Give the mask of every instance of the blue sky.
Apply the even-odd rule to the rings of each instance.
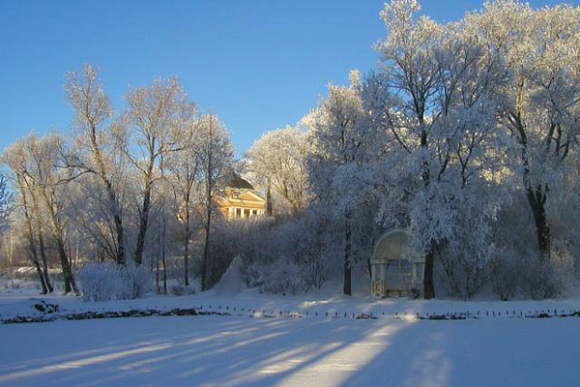
[[[42,133],[55,129],[68,134],[73,117],[62,87],[67,72],[81,68],[85,62],[99,67],[105,88],[117,109],[123,109],[126,87],[147,85],[156,77],[178,76],[185,86],[189,97],[203,109],[210,109],[218,114],[232,134],[238,157],[265,131],[295,123],[312,108],[316,106],[328,83],[347,84],[349,70],[355,68],[364,72],[376,67],[377,57],[371,46],[387,34],[378,16],[383,4],[382,0],[244,0],[193,0],[189,1],[113,0],[0,1],[0,150],[32,130]],[[458,20],[468,10],[481,8],[481,0],[422,0],[422,12],[440,21]],[[529,2],[534,6],[559,3],[557,1],[538,0]]]

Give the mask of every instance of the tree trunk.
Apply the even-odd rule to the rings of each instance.
[[[41,295],[42,294],[52,293],[52,287],[47,284],[47,279],[41,269],[38,258],[38,255],[34,241],[30,220],[26,214],[29,231],[29,246],[31,254],[31,259],[34,265],[37,272],[42,289]]]
[[[34,265],[40,282],[41,284],[42,290],[41,294],[47,294],[48,292],[48,288],[46,284],[44,275],[43,274],[39,263],[37,257],[32,259]],[[32,254],[33,258],[35,254],[35,253]]]
[[[160,285],[159,287],[160,279],[160,263],[159,254],[155,254],[156,258],[155,260],[156,266],[156,290],[157,294],[160,294]],[[158,246],[160,243],[160,237],[158,234]]]
[[[209,258],[210,248],[210,222],[209,217],[205,229],[206,232],[202,263],[202,271],[201,286],[201,290],[203,291],[207,290],[207,263]]]
[[[351,234],[352,234],[350,218],[350,210],[346,209],[345,212],[345,239],[344,262],[344,270],[343,293],[346,295],[352,295],[352,262],[351,252],[352,248],[351,243]]]
[[[434,243],[431,243],[428,251],[425,258],[424,278],[423,287],[424,299],[431,299],[435,298],[434,278],[433,274],[434,270],[435,250]]]
[[[62,228],[57,213],[49,199],[44,188],[40,191],[52,222],[54,239],[57,243],[61,264],[64,282],[65,282],[65,295],[73,291],[76,296],[80,294],[76,285],[68,257],[66,252],[64,240],[62,238]]]
[[[138,234],[137,239],[134,259],[136,264],[139,265],[142,263],[146,232],[148,227],[148,219],[151,203],[151,185],[150,181],[147,181],[145,189],[142,208],[140,216],[140,221]]]
[[[59,254],[61,261],[63,277],[65,282],[65,294],[69,294],[72,290],[76,296],[80,294],[77,287],[66,251],[64,242],[59,234],[55,232],[55,238],[57,243]]]
[[[46,250],[42,230],[39,225],[39,227],[37,230],[37,236],[39,243],[39,249],[43,267],[44,278],[50,294],[54,291],[54,289],[50,281],[47,262]]]
[[[212,207],[213,185],[213,180],[212,176],[213,168],[212,156],[211,151],[208,156],[208,162],[206,172],[206,209],[205,240],[202,263],[202,277],[201,290],[203,291],[207,290],[207,265],[209,257],[210,249],[210,237],[211,223]]]
[[[429,241],[429,247],[425,257],[425,261],[423,285],[423,294],[425,299],[431,299],[435,298],[434,277],[435,244],[435,241]],[[422,178],[425,189],[429,187],[431,179],[429,172],[429,161],[424,161],[422,166],[423,168]],[[428,139],[426,130],[422,128],[421,135],[421,148],[428,149]]]
[[[269,178],[268,180],[266,194],[266,215],[270,217],[273,216],[273,209],[271,193],[271,184]]]
[[[523,182],[525,189],[527,199],[533,213],[537,236],[539,251],[544,259],[550,259],[551,241],[550,229],[547,220],[545,204],[547,197],[547,185],[544,189],[539,183],[534,190],[532,186],[531,177],[530,162],[528,152],[528,139],[526,130],[521,118],[521,114],[512,116],[520,137],[521,157],[523,172]]]
[[[114,214],[114,222],[116,230],[117,246],[117,257],[116,261],[117,265],[122,266],[126,265],[125,253],[124,248],[124,231],[122,223],[122,217],[118,214]]]
[[[164,216],[163,219],[163,227],[162,250],[162,254],[163,276],[163,283],[164,293],[166,296],[167,292],[167,276],[166,255],[166,220]]]
[[[37,271],[41,285],[42,289],[42,294],[52,293],[53,289],[48,280],[48,276],[43,273],[41,269],[39,264],[38,255],[35,244],[34,238],[34,234],[33,230],[32,221],[28,208],[28,202],[26,194],[25,187],[21,186],[21,191],[25,218],[28,231],[29,245],[30,250],[31,254],[31,259]],[[23,183],[19,177],[19,184]],[[47,263],[44,260],[45,268]]]
[[[207,199],[207,206],[205,230],[205,239],[203,255],[202,263],[202,267],[201,290],[203,291],[207,290],[208,286],[207,281],[207,269],[210,251],[210,241],[211,219],[212,212],[211,191],[211,181],[208,186]]]
[[[189,277],[188,268],[189,248],[189,242],[187,239],[185,243],[184,262],[184,280],[185,286],[189,286]]]
[[[184,250],[184,280],[185,286],[189,286],[188,260],[189,256],[189,251],[190,229],[190,219],[189,198],[187,198],[186,203],[185,231]]]
[[[538,187],[535,192],[530,188],[527,189],[527,198],[533,214],[535,223],[538,246],[542,257],[545,259],[549,259],[551,254],[551,234],[547,219],[545,204],[547,198],[546,193],[542,191],[541,187]]]
[[[40,211],[37,200],[36,196],[32,192],[31,194],[34,207],[34,211],[38,214],[38,224],[36,228],[37,238],[39,243],[39,247],[40,255],[42,261],[45,280],[50,293],[54,292],[54,289],[50,281],[48,270],[46,250],[43,233],[43,228],[42,223],[40,219]]]
[[[87,111],[86,115],[88,120],[91,125],[90,137],[91,145],[91,150],[95,156],[99,170],[99,176],[103,182],[107,191],[109,201],[113,214],[113,218],[116,232],[117,246],[116,263],[120,266],[125,266],[126,264],[124,245],[124,232],[121,213],[118,202],[116,193],[114,189],[112,181],[107,176],[107,170],[99,145],[97,138],[97,130],[94,124],[90,119],[90,115]]]
[[[117,200],[117,196],[111,183],[105,176],[104,164],[101,167],[101,178],[107,190],[109,199],[109,205],[111,206],[113,214],[113,221],[115,228],[115,233],[117,249],[116,254],[116,264],[119,266],[125,266],[126,264],[125,249],[124,232],[122,216]],[[98,153],[98,154],[100,158],[100,153]]]
[[[32,231],[29,223],[29,247],[31,255],[30,257],[36,269],[42,289],[42,294],[46,294],[50,292],[48,287],[46,281],[39,264],[38,260],[38,256],[34,242]]]

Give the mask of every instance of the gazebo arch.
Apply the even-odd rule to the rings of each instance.
[[[394,229],[382,235],[376,243],[373,254],[371,258],[371,292],[374,296],[381,297],[388,297],[390,293],[396,292],[399,296],[403,295],[417,297],[421,295],[422,281],[424,266],[424,259],[422,254],[417,254],[410,248],[411,234],[405,229]]]

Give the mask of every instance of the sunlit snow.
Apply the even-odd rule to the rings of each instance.
[[[60,319],[54,322],[0,325],[3,350],[0,354],[0,386],[376,386],[576,386],[580,360],[571,352],[580,342],[580,327],[577,317],[536,319],[507,316],[509,310],[528,312],[539,309],[580,309],[580,302],[572,300],[535,302],[529,301],[507,303],[481,302],[386,300],[378,301],[368,297],[289,297],[260,295],[253,291],[245,291],[236,296],[222,297],[211,292],[187,297],[155,297],[139,300],[96,303],[84,303],[78,299],[67,297],[47,298],[48,302],[59,303],[61,315],[88,310],[121,310],[131,308],[166,308],[200,306],[224,311],[227,305],[229,316],[184,316],[129,318],[71,321]],[[31,300],[24,294],[19,297],[4,294],[0,301],[0,318],[29,312]],[[428,321],[416,319],[416,313],[440,313],[460,311],[480,311],[480,318],[457,321]],[[363,312],[379,316],[375,319],[352,319],[351,311],[357,315]],[[502,317],[485,317],[485,311],[502,312]]]

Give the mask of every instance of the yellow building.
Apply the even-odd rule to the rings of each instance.
[[[217,202],[221,211],[224,215],[226,219],[244,218],[248,218],[256,216],[263,216],[266,212],[266,200],[257,193],[252,185],[234,172],[231,181],[225,189],[222,197],[219,198]]]

